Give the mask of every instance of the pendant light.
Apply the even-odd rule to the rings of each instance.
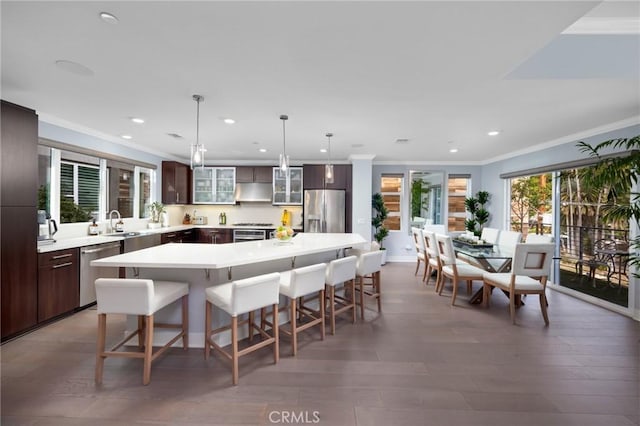
[[[327,133],[326,136],[328,140],[328,145],[327,154],[328,160],[326,165],[325,166],[325,183],[330,184],[334,183],[334,168],[332,163],[331,165],[331,137],[334,135],[331,133]]]
[[[195,100],[197,104],[196,132],[196,139],[195,144],[191,144],[191,151],[190,160],[191,170],[195,167],[204,167],[204,156],[205,150],[204,145],[199,143],[199,110],[200,104],[204,99],[204,97],[196,94],[197,95],[193,95],[193,100]]]
[[[283,150],[279,158],[279,168],[281,175],[288,175],[289,171],[289,157],[286,153],[286,141],[285,124],[288,119],[288,115],[281,115],[280,118],[282,120],[283,128]]]

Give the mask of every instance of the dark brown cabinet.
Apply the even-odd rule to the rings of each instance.
[[[37,274],[38,270],[37,251],[37,178],[38,174],[37,157],[38,117],[34,111],[2,100],[0,110],[1,131],[0,180],[1,187],[0,210],[0,225],[1,247],[0,263],[1,277],[1,336],[3,340],[35,326],[37,322]]]
[[[236,183],[272,183],[272,166],[242,166],[240,167],[236,167]]]
[[[198,233],[196,229],[187,229],[189,230],[176,231],[164,233],[161,236],[161,244],[172,243],[185,243],[196,242],[198,237]]]
[[[346,189],[351,186],[351,165],[338,164],[334,165],[334,183],[325,183],[325,165],[322,164],[318,165],[314,164],[312,165],[304,165],[304,189]]]
[[[61,250],[38,254],[38,321],[42,322],[62,314],[70,312],[79,307],[79,248]]]
[[[233,243],[233,230],[226,228],[198,228],[198,242],[203,243],[214,244],[218,244]]]
[[[188,165],[172,161],[162,161],[162,202],[165,204],[191,204],[191,172]]]

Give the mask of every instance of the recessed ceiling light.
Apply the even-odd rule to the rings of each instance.
[[[321,149],[320,150],[321,153],[326,153],[327,151],[327,149],[323,148]]]
[[[230,118],[224,118],[223,121],[227,124],[234,124],[235,122],[235,120]]]
[[[260,147],[259,152],[263,153],[267,152],[267,149],[263,148],[261,148]]]
[[[145,122],[144,119],[135,117],[133,117],[132,116],[131,121],[138,124],[143,124]]]
[[[448,151],[451,153],[457,153],[458,151],[458,149],[456,148],[452,148]]]
[[[131,135],[128,135],[124,134],[126,135],[121,135],[121,138],[124,139],[129,140],[133,138]]]
[[[110,13],[106,12],[102,12],[98,15],[103,22],[114,25],[118,24],[119,22],[118,18],[114,15]]]
[[[56,60],[55,63],[57,67],[65,71],[70,72],[74,74],[85,76],[93,76],[94,72],[87,67],[81,64],[72,61],[66,60]]]
[[[496,130],[492,130],[487,133],[487,135],[491,136],[495,136],[501,133],[499,132],[501,131]]]

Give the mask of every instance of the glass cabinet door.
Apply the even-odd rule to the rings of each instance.
[[[213,203],[213,188],[212,184],[213,180],[213,170],[210,168],[204,168],[198,167],[193,170],[193,204],[204,203]]]
[[[288,174],[281,173],[278,167],[273,167],[273,205],[302,205],[303,183],[303,171],[302,167],[291,167]]]
[[[214,202],[218,204],[235,204],[235,167],[230,167],[228,168],[215,168],[215,191]]]

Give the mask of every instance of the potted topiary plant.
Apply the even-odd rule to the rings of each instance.
[[[384,226],[384,222],[388,215],[388,211],[384,203],[384,200],[381,193],[377,193],[372,196],[372,207],[374,211],[374,215],[372,218],[371,223],[374,228],[374,239],[380,246],[381,251],[386,249],[382,245],[383,240],[388,236],[389,230]],[[383,256],[383,264],[385,263],[386,257],[386,252]]]
[[[484,225],[488,220],[489,216],[489,213],[485,206],[488,202],[490,198],[490,194],[486,191],[479,191],[475,197],[469,197],[465,199],[465,209],[470,213],[471,217],[465,220],[465,226],[466,230],[474,233],[477,237],[481,236]]]
[[[162,226],[161,221],[162,215],[165,211],[164,205],[161,203],[156,201],[149,205],[148,207],[150,215],[150,221],[148,227],[152,229],[159,228]]]

